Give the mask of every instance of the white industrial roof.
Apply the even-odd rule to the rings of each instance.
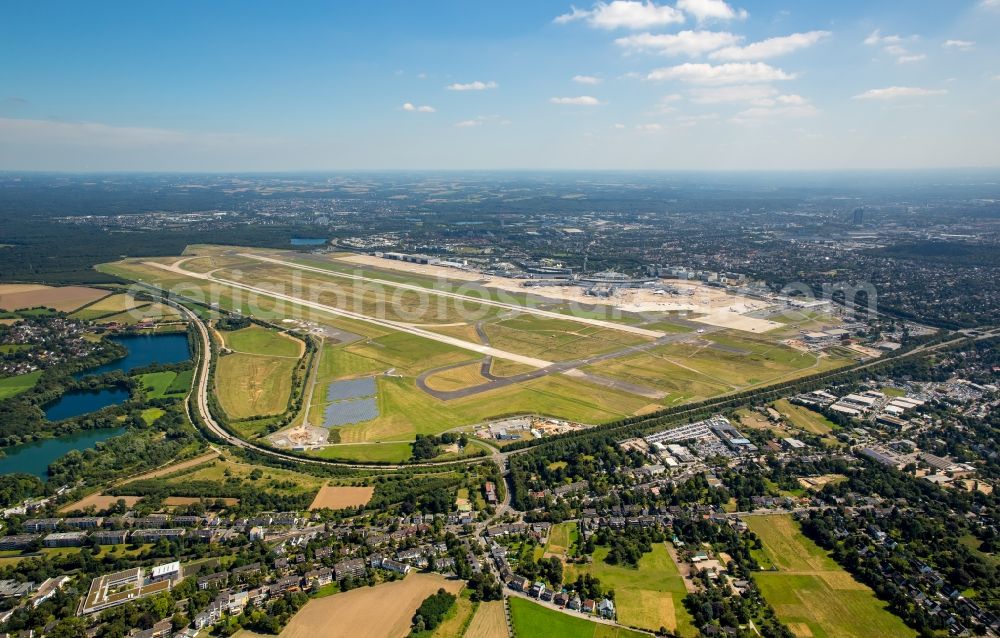
[[[180,563],[176,561],[169,563],[153,567],[152,572],[152,577],[157,578],[180,571]]]

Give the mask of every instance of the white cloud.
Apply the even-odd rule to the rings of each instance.
[[[701,122],[718,120],[718,115],[715,113],[706,113],[708,114],[692,115],[678,116],[677,121],[681,127],[692,127]]]
[[[807,101],[802,96],[795,94],[778,95],[775,100],[780,104],[796,106],[805,105]]]
[[[671,67],[667,67],[654,70],[647,75],[647,80],[678,80],[691,83],[715,85],[757,83],[793,79],[797,76],[763,63],[728,63],[719,65],[687,63]]]
[[[876,29],[864,40],[864,44],[871,46],[882,46],[884,52],[896,58],[897,64],[904,64],[916,62],[926,59],[926,54],[913,54],[903,43],[910,42],[920,39],[916,36],[910,36],[906,38],[899,35],[887,35],[883,36],[880,29]]]
[[[647,133],[652,133],[659,132],[663,130],[663,126],[658,123],[648,123],[644,124],[636,125],[636,130]]]
[[[715,20],[747,19],[748,13],[743,9],[735,10],[723,0],[678,0],[677,7],[683,11],[695,17],[698,21]]]
[[[923,97],[943,95],[948,92],[943,89],[930,89],[918,87],[909,87],[894,86],[880,89],[871,89],[860,94],[854,96],[853,99],[862,100],[891,100],[901,98]]]
[[[660,34],[642,33],[619,38],[614,41],[617,45],[630,50],[639,51],[648,51],[666,55],[679,55],[698,56],[723,47],[727,47],[741,42],[742,37],[728,32],[720,32],[700,30],[696,31],[687,30],[674,34]]]
[[[713,104],[746,102],[753,103],[758,103],[764,100],[770,100],[779,93],[776,89],[769,85],[736,85],[708,88],[698,88],[688,91],[691,101],[700,104]]]
[[[281,142],[276,138],[254,137],[241,134],[191,132],[179,130],[129,126],[119,126],[93,122],[78,122],[51,120],[0,118],[0,138],[7,144],[23,144],[29,146],[58,146],[63,147],[138,150],[153,148],[180,148],[209,151],[234,148],[239,149],[275,144]]]
[[[625,129],[626,127],[624,124],[620,123],[615,123],[613,126],[614,129],[619,129],[617,130]]]
[[[811,46],[831,35],[829,31],[812,31],[771,38],[740,47],[734,46],[723,48],[712,53],[709,57],[713,59],[737,61],[761,60],[781,56]]]
[[[587,75],[575,75],[572,79],[575,83],[590,85],[595,85],[600,84],[603,80],[599,77]]]
[[[427,105],[417,106],[409,102],[405,102],[402,106],[402,110],[409,112],[432,113],[436,111],[436,109],[432,107]]]
[[[473,119],[471,120],[465,120],[457,122],[454,126],[458,128],[468,128],[480,126],[484,123],[482,119]]]
[[[954,39],[950,39],[945,41],[943,45],[944,48],[956,49],[964,51],[969,50],[975,46],[975,42],[971,41]]]
[[[747,125],[758,124],[769,118],[777,117],[786,118],[811,117],[818,114],[818,110],[812,105],[805,102],[801,96],[779,96],[778,101],[783,106],[757,106],[744,110],[736,115],[728,121],[736,124]],[[788,98],[793,98],[793,103],[782,102],[781,97]]]
[[[980,0],[980,7],[987,9],[1000,9],[1000,0]]]
[[[494,81],[483,82],[478,80],[468,83],[454,83],[447,86],[446,89],[454,91],[479,91],[498,88],[498,84]]]
[[[633,0],[614,0],[610,3],[598,2],[589,10],[582,10],[573,6],[570,13],[563,14],[555,18],[554,23],[562,24],[583,19],[592,27],[608,29],[626,28],[631,29],[646,29],[684,22],[684,15],[673,7],[666,5],[658,5],[650,0],[641,1]]]
[[[581,106],[596,106],[602,104],[597,98],[590,96],[577,96],[575,97],[554,97],[549,100],[551,104]]]

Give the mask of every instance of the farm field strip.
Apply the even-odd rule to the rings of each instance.
[[[479,298],[443,290],[431,290],[421,286],[368,277],[337,272],[320,268],[248,253],[239,253],[243,257],[317,273],[359,281],[364,281],[397,288],[442,296],[540,316],[554,319],[567,320],[635,334],[652,338],[666,336],[661,332],[635,326],[596,319],[580,317],[503,302]]]
[[[517,638],[646,638],[646,634],[608,623],[588,619],[580,614],[562,612],[517,596],[511,596],[509,600],[514,633]]]
[[[481,603],[466,632],[464,638],[508,638],[508,627],[503,602],[498,600]]]
[[[409,574],[405,579],[370,587],[363,587],[332,596],[310,600],[290,621],[280,635],[282,638],[382,638],[406,636],[409,632],[412,616],[423,600],[441,588],[457,595],[464,583],[458,580],[448,580],[437,574]]]

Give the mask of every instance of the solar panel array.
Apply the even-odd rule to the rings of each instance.
[[[374,377],[360,378],[330,383],[327,389],[327,401],[331,402],[324,410],[324,426],[328,428],[371,420],[379,416],[379,412],[375,396],[376,392],[376,385]]]
[[[374,377],[365,377],[361,378],[335,382],[329,384],[327,391],[327,401],[336,401],[372,396],[376,394],[376,386]]]
[[[375,397],[351,399],[330,404],[326,407],[324,413],[324,427],[331,427],[362,422],[376,418],[379,414]]]

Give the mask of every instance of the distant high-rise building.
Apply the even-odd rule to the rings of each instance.
[[[856,208],[853,213],[853,225],[863,225],[864,221],[864,208]]]

